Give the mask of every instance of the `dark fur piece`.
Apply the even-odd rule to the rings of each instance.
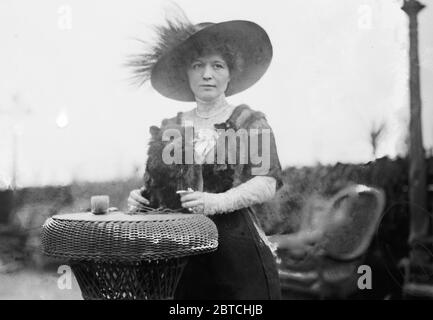
[[[162,129],[155,126],[150,127],[151,139],[148,150],[148,157],[146,167],[146,172],[144,176],[144,185],[146,190],[143,195],[150,201],[150,206],[156,208],[164,208],[177,209],[181,208],[180,198],[176,191],[179,190],[184,190],[190,187],[194,190],[198,190],[198,185],[201,179],[201,166],[190,164],[186,165],[182,164],[165,164],[162,158],[164,148],[170,143],[181,143],[183,158],[181,163],[185,163],[184,153],[185,149],[184,128],[176,124],[165,124]],[[164,130],[175,129],[181,133],[182,141],[163,141],[162,139]]]
[[[179,196],[176,193],[177,190],[186,190],[189,186],[194,190],[202,191],[204,186],[206,192],[220,193],[225,191],[244,182],[250,178],[250,174],[248,171],[249,165],[228,164],[228,152],[226,143],[226,164],[205,164],[201,165],[183,164],[165,164],[162,160],[163,150],[171,141],[162,141],[163,130],[172,129],[178,130],[184,138],[185,128],[180,125],[181,113],[178,116],[174,118],[164,120],[161,129],[155,126],[151,127],[150,132],[152,137],[149,144],[147,165],[144,180],[146,191],[144,195],[151,203],[151,207],[164,207],[176,209],[181,207]],[[260,126],[264,128],[266,120],[263,113],[254,111],[244,104],[236,108],[229,120],[223,123],[214,125],[216,129],[234,129],[254,127]],[[182,142],[182,152],[184,156],[185,146],[185,140],[183,137]]]

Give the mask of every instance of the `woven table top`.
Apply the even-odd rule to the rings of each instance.
[[[212,220],[202,215],[174,213],[166,214],[126,214],[118,211],[100,215],[95,215],[89,212],[57,215],[47,219],[42,229],[42,249],[45,254],[53,257],[77,260],[131,261],[170,259],[206,253],[216,250],[218,245],[218,231]]]

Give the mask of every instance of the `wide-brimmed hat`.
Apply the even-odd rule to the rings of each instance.
[[[226,92],[226,96],[234,95],[250,87],[260,79],[266,71],[272,59],[272,45],[268,36],[264,29],[254,22],[241,20],[235,20],[218,23],[202,23],[194,25],[190,23],[176,21],[168,22],[168,26],[157,27],[158,41],[146,52],[135,57],[130,63],[135,69],[135,73],[142,83],[150,79],[152,85],[162,96],[181,101],[196,101],[190,88],[186,72],[185,57],[190,50],[203,51],[200,46],[210,46],[216,48],[223,46],[230,48],[236,55],[235,64],[230,71],[230,81]]]

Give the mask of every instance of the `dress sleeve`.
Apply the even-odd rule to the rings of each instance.
[[[276,191],[283,185],[282,176],[282,170],[278,154],[273,131],[264,116],[251,122],[248,127],[250,141],[249,164],[247,167],[247,174],[251,175],[251,177],[256,176],[269,176],[276,179]]]
[[[248,137],[248,150],[240,151],[238,148],[239,156],[248,159],[244,164],[237,164],[234,173],[233,187],[249,180],[255,176],[266,176],[273,177],[276,181],[276,191],[283,185],[281,165],[279,159],[273,131],[267,121],[265,116],[262,112],[254,111],[246,105],[240,105],[233,113],[232,117],[228,122],[230,127],[236,130],[246,129]],[[248,154],[240,154],[246,151]]]

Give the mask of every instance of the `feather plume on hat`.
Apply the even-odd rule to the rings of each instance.
[[[193,34],[197,31],[196,27],[192,23],[180,7],[176,6],[177,9],[171,17],[166,16],[165,21],[166,25],[155,26],[153,27],[156,39],[153,44],[147,41],[140,40],[146,47],[143,53],[135,55],[134,54],[126,65],[133,68],[133,79],[141,85],[150,80],[153,68],[160,58],[181,44]]]

